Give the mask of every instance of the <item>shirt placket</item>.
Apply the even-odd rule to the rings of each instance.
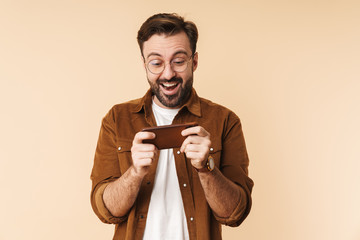
[[[188,173],[187,175],[187,167],[188,169],[186,162],[187,160],[184,153],[181,153],[179,149],[173,149],[174,152],[176,169],[178,177],[179,185],[180,188],[183,201],[186,218],[187,219],[189,235],[190,239],[196,239],[196,228],[195,209],[193,191],[192,193],[190,178]]]
[[[195,207],[194,202],[195,204],[192,188],[192,181],[191,183],[192,175],[192,169],[191,164],[187,162],[188,160],[185,155],[185,153],[181,153],[179,148],[174,148],[173,151],[175,159],[176,172],[177,172],[179,184],[183,201],[184,208],[187,221],[188,228],[189,234],[190,239],[197,239],[196,230]],[[179,124],[183,122],[178,119],[184,119],[184,113],[180,110],[178,115],[174,119],[173,124]]]

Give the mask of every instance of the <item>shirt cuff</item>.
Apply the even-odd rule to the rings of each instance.
[[[94,197],[96,207],[99,213],[103,219],[102,220],[107,223],[116,224],[126,221],[126,220],[128,216],[127,215],[120,217],[116,217],[112,215],[105,205],[103,198],[103,196],[105,189],[110,183],[111,182],[107,182],[98,187]]]
[[[217,216],[213,213],[217,221],[222,224],[233,227],[235,227],[239,225],[242,218],[245,212],[247,205],[247,197],[246,193],[243,188],[239,186],[240,193],[240,197],[238,205],[237,205],[232,214],[228,217],[221,217]]]

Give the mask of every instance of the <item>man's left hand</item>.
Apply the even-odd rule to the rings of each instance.
[[[200,169],[205,166],[209,153],[210,145],[211,147],[210,133],[206,131],[203,127],[199,126],[188,128],[182,131],[182,135],[187,137],[182,144],[180,151],[185,153],[187,158],[191,159],[191,163],[196,169]]]

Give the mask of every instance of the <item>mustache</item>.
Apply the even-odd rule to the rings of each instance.
[[[183,79],[180,77],[174,77],[168,80],[166,79],[159,79],[155,82],[157,82],[157,84],[162,84],[166,83],[173,82],[183,83]]]

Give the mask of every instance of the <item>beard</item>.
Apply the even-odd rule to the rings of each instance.
[[[183,87],[183,79],[180,77],[173,77],[172,79],[168,80],[160,79],[156,80],[156,83],[153,83],[148,80],[151,89],[153,93],[157,98],[160,102],[162,104],[166,107],[171,108],[179,107],[183,105],[188,99],[191,93],[193,84],[193,76],[190,76],[187,80],[185,85]],[[179,84],[179,89],[176,94],[171,95],[167,95],[162,92],[160,88],[160,84],[170,82],[174,83],[175,82]]]

